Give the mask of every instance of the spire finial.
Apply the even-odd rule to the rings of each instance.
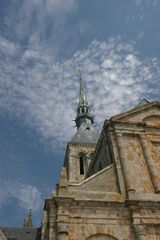
[[[84,91],[83,83],[82,72],[80,68],[78,69],[79,73],[79,80],[80,84],[79,97],[79,107],[80,105],[84,105],[88,106],[88,104]]]
[[[83,97],[84,95],[83,84],[82,73],[80,68],[77,70],[79,71],[79,75],[80,87],[80,94],[79,92],[80,96],[78,97]]]
[[[25,218],[23,227],[27,228],[32,227],[33,227],[32,222],[32,209],[30,209],[29,212],[28,216]]]
[[[77,128],[79,128],[82,122],[89,122],[93,123],[93,117],[90,113],[89,105],[88,104],[87,99],[84,92],[83,83],[82,73],[80,69],[78,69],[79,73],[80,90],[79,95],[79,101],[77,109],[77,113],[76,120],[75,118]]]

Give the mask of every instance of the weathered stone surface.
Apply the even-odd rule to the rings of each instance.
[[[54,196],[46,200],[44,210],[44,218],[42,226],[42,240],[101,240],[131,240],[137,239],[141,240],[160,239],[160,103],[156,102],[151,103],[146,102],[125,113],[113,117],[109,120],[105,121],[104,126],[97,145],[91,144],[69,143],[67,148],[64,167],[62,168],[60,180],[57,190]],[[84,174],[80,174],[79,157],[84,153],[85,169]]]
[[[0,229],[0,240],[7,240],[5,236],[4,235]]]

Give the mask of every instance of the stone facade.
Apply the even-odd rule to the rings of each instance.
[[[160,102],[153,102],[143,101],[143,104],[139,104],[133,109],[113,117],[109,120],[105,120],[102,131],[97,144],[68,143],[64,165],[62,168],[59,184],[57,185],[56,192],[53,196],[45,200],[42,227],[42,235],[41,240],[145,240],[156,240],[160,239]],[[80,174],[80,164],[79,159],[82,153],[85,157],[82,159],[85,161],[84,174]]]

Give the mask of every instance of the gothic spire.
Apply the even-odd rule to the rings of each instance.
[[[84,93],[83,83],[82,74],[79,68],[79,75],[80,73],[79,78],[80,84],[79,99],[79,106],[84,106],[82,105],[88,106],[88,103],[86,97]]]
[[[80,76],[79,78],[80,84],[79,101],[77,109],[77,115],[75,120],[77,128],[79,128],[82,123],[84,122],[93,124],[93,117],[91,113],[90,114],[90,110],[87,99],[84,92],[83,83],[82,75],[80,69],[79,71]]]

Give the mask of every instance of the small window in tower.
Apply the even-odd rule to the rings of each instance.
[[[82,113],[84,113],[84,108],[82,108]]]
[[[84,160],[82,156],[81,155],[79,159],[80,167],[80,175],[84,175]]]
[[[99,171],[102,170],[102,162],[99,162]]]

